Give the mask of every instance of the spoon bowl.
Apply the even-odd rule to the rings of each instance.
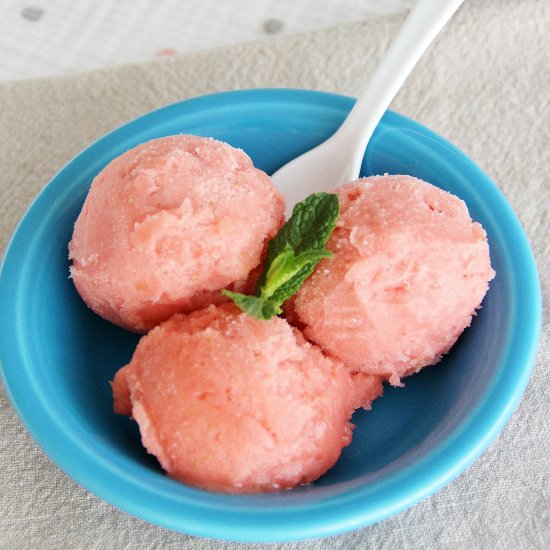
[[[349,182],[358,178],[363,157],[370,138],[385,111],[420,57],[455,11],[462,4],[463,0],[418,0],[394,41],[350,112],[342,124],[332,136],[318,146],[294,159],[277,170],[272,177],[278,187],[286,196],[287,218],[292,212],[293,206],[315,191],[332,192],[337,185]]]

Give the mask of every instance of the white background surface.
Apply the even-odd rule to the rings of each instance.
[[[115,65],[128,62],[136,62],[162,55],[181,53],[256,39],[276,34],[306,31],[364,19],[370,16],[400,11],[414,4],[414,0],[233,0],[226,1],[202,0],[0,0],[0,80],[11,80],[42,76],[48,76]]]

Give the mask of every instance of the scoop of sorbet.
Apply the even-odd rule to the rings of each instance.
[[[336,190],[341,202],[341,215],[327,246],[333,253],[333,258],[321,262],[287,308],[290,317],[303,331],[305,336],[330,354],[341,359],[350,370],[385,376],[394,384],[400,384],[400,378],[440,360],[470,323],[488,288],[488,282],[495,276],[490,264],[486,234],[481,226],[471,220],[464,202],[451,194],[420,180],[407,176],[377,176],[356,181],[342,186]]]
[[[157,459],[172,478],[207,489],[228,492],[254,492],[279,490],[314,481],[332,466],[351,439],[351,405],[359,399],[360,389],[353,390],[350,374],[340,361],[325,357],[319,348],[309,343],[283,319],[257,320],[228,304],[208,308],[186,315],[176,315],[142,338],[130,363],[118,372],[113,382],[115,411],[132,415],[139,425],[143,444]],[[363,385],[361,399],[366,398]]]
[[[284,200],[265,173],[255,168],[245,152],[211,139],[187,135],[179,135],[154,140],[130,150],[114,160],[95,178],[75,226],[69,250],[72,262],[71,275],[78,291],[88,306],[105,319],[130,330],[144,332],[177,312],[187,312],[224,300],[218,291],[227,287],[243,291],[250,273],[259,265],[265,242],[276,233],[284,218]]]

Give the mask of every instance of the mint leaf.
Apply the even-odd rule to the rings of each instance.
[[[314,193],[295,205],[291,218],[283,225],[276,235],[268,244],[268,252],[264,270],[258,281],[256,294],[265,283],[265,279],[269,267],[276,257],[284,251],[287,246],[293,249],[296,255],[307,250],[322,250],[334,228],[339,214],[339,201],[337,195],[322,193]]]
[[[224,290],[223,294],[230,297],[240,309],[259,319],[269,319],[282,312],[281,305],[296,293],[321,259],[331,257],[332,253],[325,248],[326,243],[335,226],[339,213],[339,201],[337,195],[322,193],[315,193],[296,205],[290,218],[281,228],[277,234],[268,244],[267,259],[257,284],[254,297]]]
[[[241,310],[250,315],[259,319],[269,319],[276,315],[279,312],[274,310],[272,305],[264,301],[260,298],[256,296],[232,292],[227,290],[223,290],[222,294],[231,298],[234,302]]]
[[[298,256],[296,256],[293,249],[288,245],[282,253],[275,257],[267,272],[264,286],[260,288],[260,297],[266,300],[270,300],[276,293],[282,303],[296,292],[292,292],[285,298],[281,298],[281,290],[285,288],[297,278],[302,278],[301,274],[304,268],[312,269],[321,259],[331,257],[332,253],[326,250],[312,250],[303,252]]]

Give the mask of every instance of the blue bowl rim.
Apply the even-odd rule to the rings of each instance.
[[[281,508],[261,509],[248,506],[246,498],[206,493],[192,488],[184,492],[189,508],[181,509],[181,502],[166,502],[162,487],[145,502],[126,497],[120,486],[134,481],[123,470],[98,457],[89,443],[85,444],[61,429],[67,427],[51,408],[39,398],[41,389],[34,386],[25,368],[25,350],[5,331],[0,332],[0,373],[11,402],[27,429],[50,458],[66,473],[93,493],[114,505],[136,516],[168,528],[197,536],[247,542],[280,542],[333,535],[375,523],[417,503],[457,477],[488,447],[502,429],[519,402],[528,383],[537,352],[542,313],[540,286],[536,265],[525,233],[513,210],[495,184],[456,147],[430,130],[399,114],[387,111],[385,119],[430,138],[446,148],[491,191],[493,206],[506,223],[521,274],[521,286],[517,287],[516,303],[529,313],[515,328],[514,364],[504,385],[501,377],[491,386],[478,406],[443,445],[434,449],[420,461],[380,482],[327,499],[313,507],[288,504]],[[167,117],[181,109],[208,109],[232,102],[279,102],[283,105],[298,103],[305,106],[314,103],[348,111],[354,103],[354,98],[325,92],[295,89],[274,88],[221,92],[181,101],[145,114],[99,138],[63,167],[33,201],[19,223],[8,245],[0,270],[0,327],[12,326],[16,314],[17,280],[7,276],[17,270],[17,250],[21,250],[25,228],[33,225],[40,214],[37,204],[50,196],[55,197],[64,172],[100,150],[106,144],[128,133],[137,133],[158,117]],[[69,456],[65,452],[66,444],[75,450]],[[103,474],[107,479],[99,482],[95,473]],[[140,489],[129,485],[129,494]],[[60,424],[50,424],[54,417]]]

